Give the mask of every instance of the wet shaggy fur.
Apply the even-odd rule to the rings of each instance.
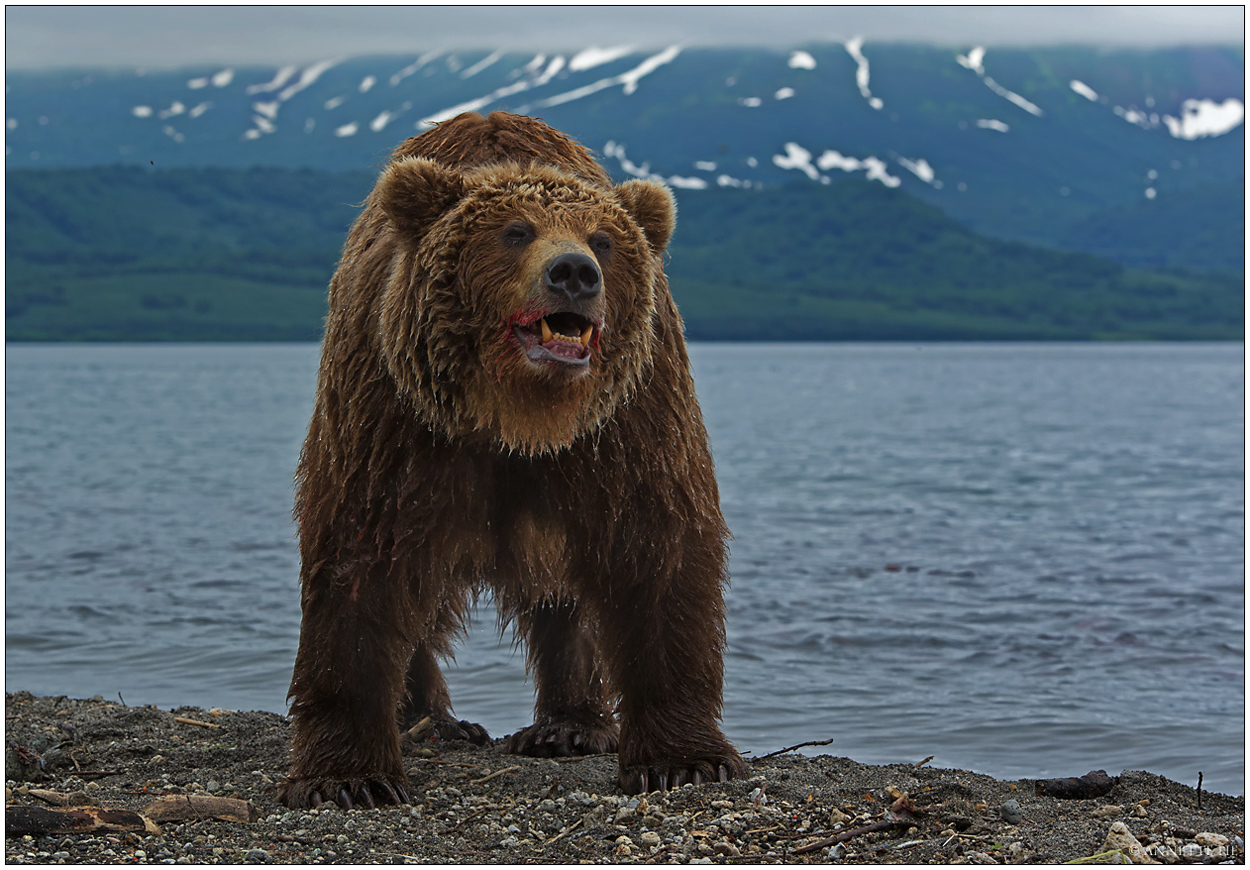
[[[742,775],[745,765],[720,730],[727,533],[682,333],[660,260],[675,223],[669,191],[647,180],[614,185],[585,149],[535,119],[498,113],[462,115],[400,145],[349,234],[331,289],[316,403],[297,476],[303,620],[290,694],[294,733],[291,770],[280,795],[293,808],[334,800],[346,806],[407,801],[407,786],[397,729],[429,716],[442,736],[487,740],[481,727],[455,719],[438,661],[448,656],[475,594],[487,588],[524,639],[537,693],[534,723],[508,739],[508,751],[534,756],[619,751],[621,787],[632,793]],[[588,359],[574,365],[526,356],[542,321],[568,310],[589,326]],[[552,288],[552,263],[569,256],[598,270],[601,285],[564,298]]]

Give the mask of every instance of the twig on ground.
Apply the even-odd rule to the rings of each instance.
[[[845,842],[862,835],[889,830],[901,827],[906,828],[915,824],[914,820],[882,820],[862,827],[842,832],[838,834],[793,850],[791,854],[803,854],[821,849],[838,843]]]
[[[469,784],[475,785],[484,783],[499,776],[520,770],[521,766],[511,766],[499,770],[477,779],[470,780]]]
[[[832,744],[833,738],[820,741],[807,741],[775,751],[759,757],[750,759],[752,763],[764,760],[807,746],[822,746]]]
[[[219,724],[206,722],[186,717],[178,716],[174,720],[181,724],[193,725],[206,728],[217,729],[222,729],[225,727]]]

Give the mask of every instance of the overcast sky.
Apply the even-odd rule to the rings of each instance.
[[[1202,43],[1244,44],[1244,8],[1240,6],[1042,7],[1011,6],[917,7],[814,6],[808,7],[526,7],[144,6],[132,7],[6,6],[6,69],[25,69],[73,66],[127,66],[168,67],[210,63],[274,65],[372,53],[411,54],[433,49],[480,48],[571,50],[590,46],[749,45],[791,46],[863,35],[867,41],[929,42],[962,46],[1076,43],[1115,46],[1151,46]]]

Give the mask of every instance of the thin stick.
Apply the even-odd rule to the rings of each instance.
[[[503,768],[478,779],[470,780],[468,783],[474,785],[483,783],[502,775],[520,770],[521,766],[514,766]]]
[[[807,741],[775,751],[759,757],[751,759],[752,763],[760,761],[786,753],[802,747],[811,746],[823,746],[833,743],[833,738],[821,741]]]
[[[175,717],[175,721],[179,723],[214,729],[221,729],[225,726],[219,724],[206,722],[186,717]]]
[[[581,825],[584,821],[584,815],[583,817],[567,827],[558,834],[548,840],[544,844],[544,846],[548,846],[554,843]]]
[[[822,848],[852,839],[865,834],[889,830],[900,827],[910,827],[915,824],[914,820],[883,820],[859,828],[853,829],[799,848],[792,850],[791,854],[802,854],[818,850]]]

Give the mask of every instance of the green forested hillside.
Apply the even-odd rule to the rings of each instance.
[[[852,180],[763,191],[713,190],[679,192],[679,219],[666,267],[690,337],[698,339],[943,339],[1242,338],[1243,277],[1127,269],[1091,255],[1063,253],[981,237],[903,192]],[[373,181],[373,172],[331,173],[307,170],[141,169],[12,171],[6,174],[6,335],[9,340],[316,340],[320,334],[326,287],[347,229]]]

